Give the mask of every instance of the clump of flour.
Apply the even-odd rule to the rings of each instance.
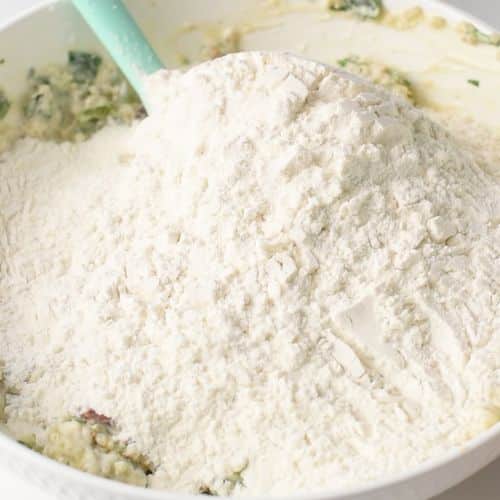
[[[122,440],[130,440],[156,467],[151,486],[196,492],[204,488],[224,494],[279,494],[359,483],[404,469],[463,443],[497,421],[500,404],[500,187],[446,132],[413,107],[348,74],[283,54],[243,53],[208,62],[185,73],[160,71],[149,83],[156,111],[133,131],[110,126],[83,145],[54,145],[24,139],[0,161],[0,330],[6,382],[20,393],[8,398],[6,413],[10,424],[25,420],[43,426],[91,408],[114,419]]]

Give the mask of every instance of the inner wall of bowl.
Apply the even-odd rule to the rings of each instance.
[[[8,26],[0,32],[0,58],[5,58],[5,64],[0,65],[0,82],[9,95],[15,97],[23,90],[26,72],[32,66],[42,67],[48,63],[64,63],[69,49],[97,51],[105,55],[105,51],[73,7],[70,2],[53,0],[46,3],[44,7]],[[188,2],[179,2],[175,0],[126,0],[127,5],[168,67],[178,66],[178,57],[174,41],[180,29],[188,23],[216,24],[222,21],[224,25],[239,24],[249,19],[256,10],[256,0],[192,0]],[[276,25],[273,29],[254,34],[249,38],[271,44],[268,48],[286,48],[293,51],[297,42],[296,25]],[[452,21],[463,19],[462,13],[441,3],[425,0],[384,0],[389,9],[402,9],[413,6],[417,3],[437,14],[445,15]],[[300,22],[302,39],[307,38],[307,18],[312,15],[304,13]],[[292,3],[300,3],[304,0],[291,0]],[[319,30],[328,28],[319,26]],[[314,31],[318,29],[317,22]]]

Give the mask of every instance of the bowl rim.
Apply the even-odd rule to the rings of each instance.
[[[498,440],[500,445],[500,422],[466,443],[462,447],[450,450],[436,458],[428,460],[401,473],[389,475],[373,481],[357,486],[356,485],[334,490],[315,491],[310,493],[296,493],[288,495],[273,496],[269,495],[249,496],[244,497],[253,500],[342,500],[368,493],[377,493],[389,487],[399,485],[413,479],[417,479],[429,473],[434,473],[472,454],[484,445]],[[113,494],[118,494],[125,498],[148,500],[200,500],[200,495],[184,493],[178,493],[174,491],[146,488],[127,484],[88,473],[56,461],[28,448],[11,438],[0,430],[0,449],[13,457],[17,456],[36,467],[45,469],[54,474],[84,485],[92,486]],[[500,446],[495,454],[491,456],[491,462],[500,455]],[[225,495],[218,498],[232,498]]]
[[[439,456],[410,467],[404,472],[393,474],[365,483],[332,490],[325,490],[276,496],[264,495],[244,497],[253,500],[322,500],[347,500],[348,498],[370,493],[379,493],[386,488],[414,480],[444,468],[472,454],[483,446],[498,439],[499,446],[495,454],[490,456],[490,463],[500,456],[500,422],[468,441],[459,448],[451,449]],[[152,489],[136,486],[97,476],[58,462],[30,449],[13,439],[3,432],[0,423],[0,451],[12,456],[16,456],[36,467],[44,469],[53,474],[81,484],[101,489],[111,494],[120,495],[124,498],[147,500],[200,500],[200,495],[183,493],[167,490]],[[441,0],[415,0],[414,4],[442,13],[443,17],[458,18],[473,24],[483,31],[489,33],[496,32],[492,26],[464,10],[448,4]],[[62,0],[42,0],[40,3],[24,10],[0,23],[0,33],[14,25],[47,8],[53,8]],[[228,499],[232,497],[220,496]]]

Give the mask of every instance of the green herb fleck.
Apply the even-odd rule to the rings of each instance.
[[[330,0],[328,3],[328,9],[334,11],[350,11],[362,17],[376,19],[381,15],[383,9],[382,0]]]
[[[0,91],[0,120],[2,120],[7,114],[9,110],[11,105],[5,94],[1,89]]]
[[[351,56],[339,60],[338,59],[337,64],[341,67],[345,68],[351,65],[358,66],[367,66],[368,63],[360,58],[356,56]]]
[[[99,55],[85,52],[74,51],[70,51],[68,55],[68,63],[75,82],[80,83],[90,82],[94,80],[102,63],[102,59]]]
[[[462,32],[464,41],[471,44],[485,44],[500,47],[500,34],[496,33],[490,34],[485,33],[481,31],[474,25],[466,22],[467,23],[462,23],[459,27],[460,31]]]
[[[27,118],[31,118],[38,116],[48,120],[52,118],[55,109],[53,93],[49,87],[48,87],[33,94],[27,101],[24,106],[24,113]]]
[[[472,79],[468,79],[470,80],[467,80],[469,84],[470,84],[476,87],[480,87],[480,81],[478,80]]]
[[[43,450],[42,449],[38,443],[35,434],[30,434],[22,437],[18,440],[16,441],[20,444],[34,451],[40,452]]]
[[[5,58],[0,58],[0,65],[6,64],[4,63],[6,62]]]
[[[386,88],[414,103],[415,103],[415,92],[412,84],[405,75],[396,69],[368,59],[364,59],[356,55],[352,55],[344,58],[337,61],[337,64],[348,72],[358,75]]]
[[[82,132],[86,134],[90,134],[96,131],[102,127],[110,116],[113,110],[113,108],[109,105],[103,105],[84,110],[77,115],[77,120],[79,127]]]
[[[248,465],[248,463],[247,463],[240,469],[235,471],[225,478],[224,479],[225,482],[229,484],[231,493],[233,492],[236,487],[236,486],[245,487],[243,476],[243,472],[247,469]]]

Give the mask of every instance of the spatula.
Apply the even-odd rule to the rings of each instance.
[[[141,99],[147,111],[149,112],[147,100],[145,95],[143,83],[144,77],[164,67],[161,61],[153,49],[121,0],[72,0],[75,6],[111,55]]]

